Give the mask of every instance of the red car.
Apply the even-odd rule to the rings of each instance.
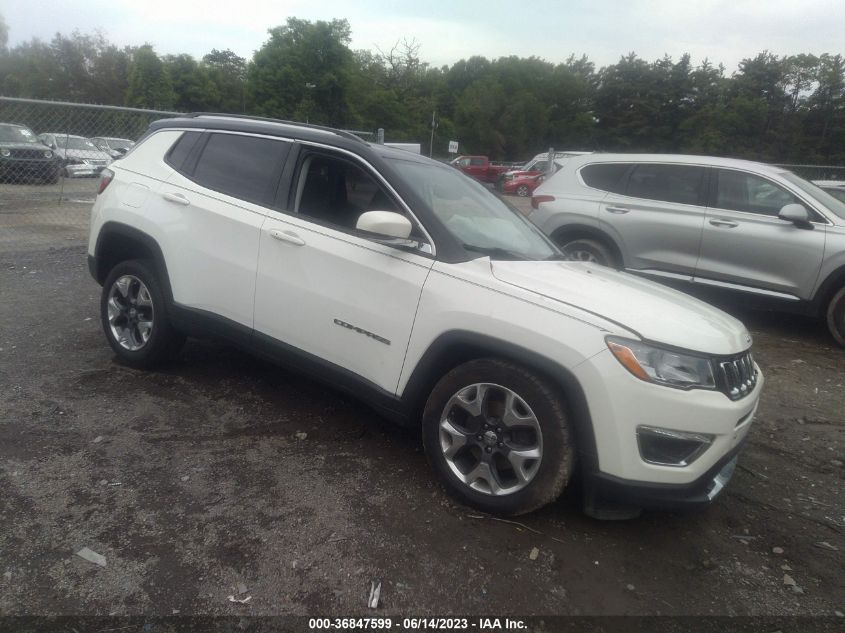
[[[466,174],[482,182],[492,183],[496,183],[500,176],[507,171],[512,169],[512,165],[508,164],[503,165],[491,163],[487,156],[459,156],[450,162],[450,164]]]
[[[538,174],[534,175],[520,175],[501,182],[501,189],[503,193],[515,195],[522,197],[526,197],[531,196],[533,192],[545,179],[545,174]]]

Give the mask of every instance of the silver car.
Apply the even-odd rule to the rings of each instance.
[[[87,138],[80,136],[61,133],[48,133],[39,134],[38,139],[53,150],[61,161],[63,176],[68,177],[94,177],[99,175],[102,170],[112,162],[111,156],[98,148]]]
[[[559,171],[534,192],[530,219],[556,242],[569,258],[590,261],[671,282],[682,282],[708,288],[743,293],[770,307],[824,317],[835,340],[845,347],[845,204],[815,185],[782,168],[754,162],[722,158],[678,155],[595,154],[568,159]]]

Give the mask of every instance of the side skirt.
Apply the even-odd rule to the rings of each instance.
[[[222,339],[247,352],[281,366],[293,372],[307,376],[352,396],[370,406],[386,418],[403,426],[412,426],[416,423],[411,417],[409,408],[402,399],[373,383],[344,368],[231,320],[209,312],[174,303],[169,306],[169,314],[174,326],[188,335],[203,338]]]

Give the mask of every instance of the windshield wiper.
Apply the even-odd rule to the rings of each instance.
[[[463,243],[462,246],[465,250],[482,253],[491,257],[491,258],[505,260],[529,260],[530,258],[523,254],[499,247],[474,245],[472,244]]]

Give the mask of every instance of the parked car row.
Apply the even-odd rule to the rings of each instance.
[[[534,192],[530,220],[554,241],[569,259],[593,262],[687,288],[743,295],[747,302],[822,317],[836,341],[845,346],[845,203],[841,198],[843,187],[831,184],[820,187],[783,168],[749,161],[710,157],[675,155],[596,154],[570,158]]]
[[[134,144],[132,140],[107,137],[86,138],[81,136],[54,132],[47,132],[37,135],[27,126],[13,123],[0,123],[0,182],[36,181],[46,183],[56,183],[60,177],[96,177],[114,160],[123,156]]]

